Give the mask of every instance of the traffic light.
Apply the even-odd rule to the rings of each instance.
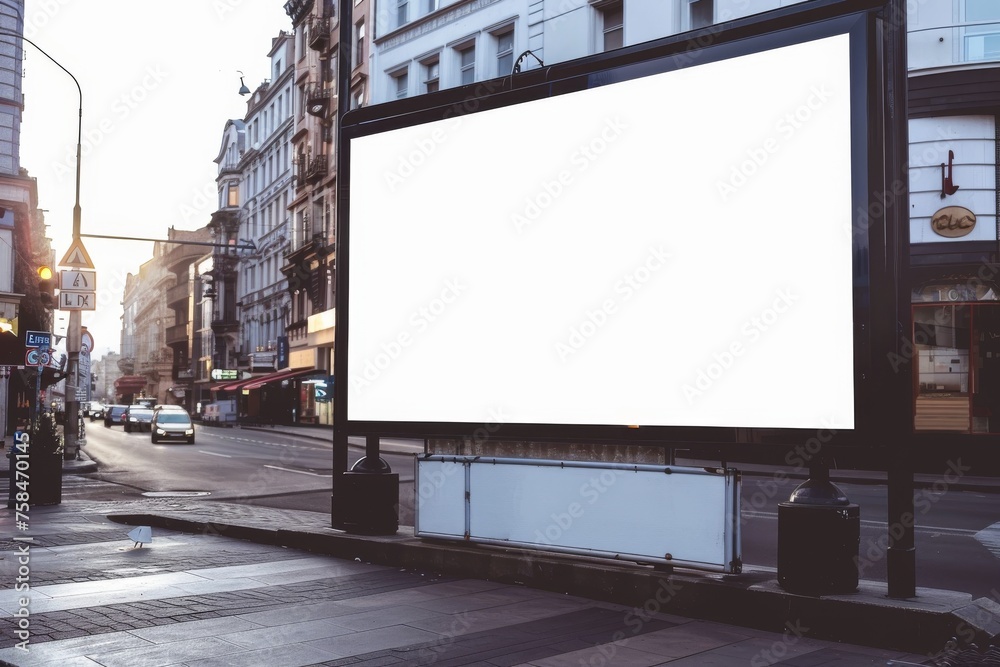
[[[39,278],[38,286],[40,295],[40,300],[43,307],[47,309],[55,307],[55,296],[54,292],[53,271],[49,266],[44,265],[39,267],[37,271]]]

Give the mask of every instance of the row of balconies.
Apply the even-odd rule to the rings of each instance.
[[[313,184],[323,179],[328,172],[327,154],[321,153],[314,156],[301,155],[296,159],[297,168],[296,183],[298,187],[302,187],[307,184]]]
[[[168,307],[173,307],[188,299],[191,295],[191,283],[186,280],[168,289],[166,295],[166,303]]]
[[[307,25],[307,37],[310,48],[321,51],[326,50],[330,44],[330,34],[332,25],[332,21],[328,18],[324,18],[313,15],[308,18]]]
[[[165,335],[165,341],[168,346],[182,344],[186,344],[190,341],[192,329],[190,321],[185,323],[179,324],[167,328]]]

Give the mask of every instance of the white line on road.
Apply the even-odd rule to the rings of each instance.
[[[975,538],[985,547],[998,558],[1000,558],[1000,521],[983,529],[975,534]]]
[[[325,477],[332,478],[332,474],[329,475],[316,473],[305,471],[290,469],[277,466],[269,465],[264,465],[265,468],[275,469],[293,473],[303,474],[320,477]]]
[[[210,452],[202,450],[198,450],[199,452],[204,454],[209,455],[228,458],[232,458],[232,456],[218,453]]]
[[[975,536],[979,531],[967,529],[963,529],[947,527],[927,526],[918,524],[914,527],[917,532],[934,533],[938,533],[959,536]],[[778,516],[777,513],[754,511],[742,511],[741,515],[745,517],[776,520]],[[859,522],[867,527],[876,528],[886,528],[886,521],[865,520]]]

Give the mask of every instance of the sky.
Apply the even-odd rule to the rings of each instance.
[[[216,163],[227,119],[245,117],[247,97],[239,96],[240,72],[251,91],[270,76],[269,49],[279,30],[292,31],[291,20],[283,10],[284,0],[173,0],[169,2],[137,2],[133,0],[26,0],[24,35],[76,77],[82,91],[81,233],[166,239],[168,227],[189,231],[206,225],[216,207]],[[74,80],[30,44],[24,44],[23,81],[24,108],[20,140],[21,166],[37,179],[38,197],[58,263],[70,247],[75,193],[77,125],[81,103]],[[152,242],[81,238],[97,271],[97,311],[82,311],[82,323],[94,337],[94,361],[109,351],[120,352],[121,304],[126,277],[152,258]],[[55,334],[65,333],[68,311],[56,311]]]

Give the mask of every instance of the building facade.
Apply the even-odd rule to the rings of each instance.
[[[241,220],[239,239],[252,241],[255,250],[241,254],[237,289],[241,324],[239,369],[255,373],[277,371],[277,346],[279,337],[283,336],[290,309],[287,281],[280,269],[290,244],[289,203],[294,198],[294,186],[292,156],[293,109],[294,36],[283,31],[274,40],[269,54],[273,79],[262,84],[251,95],[245,120],[244,150],[239,161]]]
[[[168,307],[168,294],[177,279],[167,266],[170,253],[167,243],[155,242],[153,257],[142,265],[137,273],[127,275],[123,298],[124,316],[119,367],[123,374],[116,383],[116,392],[121,401],[128,403],[137,398],[150,398],[160,402],[175,402],[167,400],[167,391],[173,384],[174,350],[166,344],[166,334],[174,324],[174,311]]]
[[[334,291],[336,198],[336,123],[341,103],[337,89],[339,68],[346,67],[350,73],[350,98],[346,103],[351,108],[369,104],[371,92],[369,70],[372,57],[370,0],[354,2],[351,24],[350,58],[345,63],[340,47],[340,20],[337,0],[291,0],[284,5],[295,27],[295,72],[296,102],[293,110],[295,127],[292,140],[295,163],[295,194],[289,205],[291,242],[281,270],[287,278],[291,309],[282,347],[287,346],[289,371],[303,374],[286,382],[286,390],[294,396],[296,421],[332,424],[332,404],[325,401],[325,393],[316,389],[317,384],[332,374],[333,362],[335,295]]]
[[[194,403],[197,399],[194,390],[194,336],[196,279],[193,268],[194,263],[206,255],[208,248],[202,245],[188,244],[171,245],[164,259],[166,269],[173,275],[174,283],[166,293],[166,305],[172,311],[173,323],[165,332],[165,343],[172,351],[171,377],[172,382],[161,402],[182,405],[191,413],[194,409]],[[185,231],[172,228],[168,230],[168,239],[206,244],[211,237],[207,226],[198,230]]]
[[[92,373],[95,378],[92,399],[105,404],[111,404],[115,402],[115,382],[121,375],[118,365],[120,354],[113,352],[109,352],[93,362]]]
[[[1000,4],[983,0],[951,0],[937,3],[921,3],[908,17],[911,278],[913,326],[913,382],[915,398],[915,428],[918,432],[941,431],[979,434],[1000,432],[1000,256],[998,241],[1000,122]]]
[[[6,436],[25,423],[28,416],[28,405],[36,400],[33,379],[16,369],[24,364],[24,331],[29,330],[52,331],[53,313],[41,303],[36,269],[43,265],[56,268],[50,241],[45,234],[44,216],[38,207],[36,182],[20,167],[20,129],[24,103],[21,87],[23,54],[24,4],[22,0],[11,0],[0,5],[0,442],[6,442]]]

